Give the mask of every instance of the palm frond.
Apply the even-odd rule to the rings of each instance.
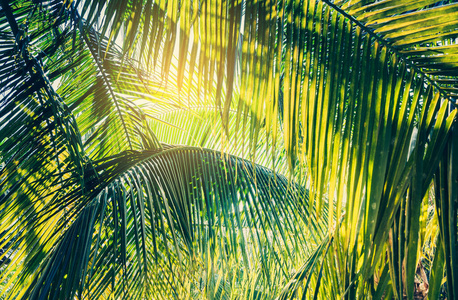
[[[78,24],[78,30],[75,34],[76,41],[70,37],[66,40],[67,54],[60,58],[60,62],[71,59],[79,62],[78,69],[70,69],[61,75],[61,80],[65,83],[60,86],[59,92],[72,109],[77,118],[84,140],[85,148],[92,159],[100,158],[127,150],[138,150],[155,148],[160,146],[154,134],[146,125],[146,114],[140,109],[135,101],[145,84],[142,79],[142,72],[134,68],[130,59],[125,59],[115,46],[108,48],[106,40],[92,28],[88,27],[78,14],[74,8],[69,12],[76,16],[71,19]]]
[[[189,147],[167,147],[162,151],[127,152],[123,155],[99,162],[94,167],[100,177],[87,178],[88,194],[82,194],[78,191],[70,191],[55,198],[52,205],[43,207],[39,213],[52,219],[57,218],[45,241],[33,248],[29,248],[24,262],[11,257],[16,264],[23,263],[23,268],[18,267],[18,280],[8,296],[27,299],[43,297],[70,298],[76,295],[86,298],[107,298],[111,296],[129,298],[142,298],[151,293],[171,298],[187,295],[186,284],[191,284],[190,290],[205,294],[201,287],[211,283],[207,267],[215,268],[212,272],[219,273],[230,263],[246,270],[233,275],[236,282],[240,285],[244,273],[258,269],[261,273],[262,286],[267,287],[270,281],[279,282],[288,276],[288,270],[320,244],[323,224],[310,217],[306,191],[294,183],[288,183],[285,177],[276,175],[269,170],[233,156],[227,156],[217,152]],[[15,232],[7,231],[5,239],[11,239]],[[280,274],[271,273],[273,265]],[[25,249],[19,248],[15,253],[22,254]]]
[[[15,198],[22,199],[24,207],[28,207],[24,212],[33,213],[31,204],[43,191],[48,183],[55,181],[55,174],[70,170],[79,176],[74,177],[76,181],[80,183],[80,187],[84,189],[83,176],[88,163],[86,159],[78,127],[75,120],[68,107],[55,91],[52,85],[53,78],[47,76],[43,61],[54,54],[60,41],[59,36],[55,38],[46,36],[47,30],[51,31],[52,26],[37,26],[39,22],[33,22],[29,25],[22,20],[36,18],[41,22],[43,15],[34,12],[35,7],[31,5],[26,5],[13,8],[14,4],[4,0],[2,4],[2,42],[4,42],[0,55],[1,63],[4,67],[1,71],[2,84],[1,88],[0,113],[2,120],[0,127],[0,150],[3,166],[0,172],[0,211],[4,216],[6,208],[10,206],[8,199]],[[50,13],[59,16],[61,6],[53,4],[48,7]],[[40,39],[44,46],[40,51],[36,51],[33,43]],[[16,22],[21,19],[21,23]]]
[[[440,165],[436,172],[435,177],[436,204],[439,221],[440,233],[440,237],[438,245],[438,261],[437,266],[434,270],[436,273],[433,278],[437,281],[443,271],[444,261],[447,280],[447,297],[453,297],[458,294],[457,288],[457,265],[456,261],[458,228],[457,222],[458,206],[453,202],[457,195],[457,189],[456,180],[458,175],[456,168],[457,161],[456,150],[458,139],[456,135],[456,127],[453,132],[446,146],[440,159]],[[439,287],[434,290],[438,295]]]
[[[416,270],[421,261],[425,201],[434,180],[440,245],[433,262],[432,293],[438,295],[444,263],[449,295],[456,295],[456,221],[454,181],[456,170],[446,164],[454,163],[457,83],[455,1],[357,1],[303,0],[281,1],[78,1],[74,3],[27,1],[2,2],[2,61],[6,64],[0,78],[7,81],[0,109],[10,121],[1,127],[0,153],[7,161],[0,174],[4,194],[0,208],[1,219],[10,219],[17,211],[32,224],[36,221],[44,228],[54,228],[53,218],[37,213],[43,204],[46,212],[72,210],[65,233],[44,244],[61,243],[48,255],[48,277],[35,276],[30,293],[80,295],[86,285],[94,287],[97,296],[140,297],[154,286],[146,281],[145,268],[154,266],[145,257],[144,224],[155,224],[143,211],[169,206],[161,210],[165,223],[157,223],[164,244],[154,244],[166,258],[154,276],[168,282],[154,287],[164,298],[183,295],[221,295],[232,290],[227,282],[244,280],[244,297],[300,294],[303,286],[315,288],[302,294],[306,296],[353,299],[367,295],[414,299]],[[194,207],[201,213],[199,226],[209,228],[196,239],[202,242],[218,236],[233,242],[236,233],[220,229],[229,227],[246,238],[240,226],[225,225],[226,214],[219,224],[213,214],[237,212],[219,205],[234,198],[234,190],[216,179],[224,168],[212,159],[203,176],[211,181],[197,183],[188,176],[205,151],[189,150],[186,163],[165,151],[135,166],[131,170],[97,191],[90,186],[104,177],[104,168],[91,169],[92,162],[128,149],[159,151],[158,134],[163,139],[226,149],[263,163],[268,156],[287,167],[303,191],[310,189],[306,211],[317,218],[327,206],[328,234],[333,237],[322,257],[322,264],[308,264],[306,270],[283,276],[266,292],[257,290],[255,282],[272,277],[263,273],[268,266],[282,272],[295,257],[286,240],[269,205],[243,210],[248,227],[255,228],[249,243],[260,258],[260,268],[249,268],[241,276],[212,267],[224,268],[227,249],[238,243],[194,245],[193,210],[186,206],[191,190],[180,181],[180,177],[198,186],[198,199],[214,199]],[[51,262],[66,264],[78,255],[67,252],[70,241],[77,243],[77,229],[86,224],[85,261],[79,260],[80,269],[106,265],[97,259],[99,251],[114,258],[110,271],[75,277],[68,279]],[[242,189],[253,200],[268,194],[254,188],[260,178],[271,178],[256,167],[241,167],[229,156],[222,156],[224,166],[233,164]],[[197,253],[203,254],[205,288],[197,288],[199,280],[184,280],[193,271],[174,278],[170,274],[189,265],[185,260]],[[149,179],[146,172],[167,170],[168,184],[156,206],[144,202],[147,192],[166,184]],[[96,247],[93,239],[106,238],[95,230],[109,226],[126,230],[123,241],[116,239]],[[2,226],[16,250],[25,249],[23,232],[13,238],[14,219]],[[223,187],[220,196],[205,194],[212,180]],[[113,254],[118,243],[125,253],[134,253],[137,260],[127,266],[128,256]],[[260,249],[269,229],[280,242],[272,241],[263,253]],[[243,185],[248,174],[256,174],[255,185]],[[176,165],[187,170],[184,177],[173,176]],[[54,189],[23,190],[29,183]],[[63,80],[57,98],[51,81]],[[37,141],[42,143],[29,151],[21,146]],[[54,18],[52,25],[38,26],[40,20]],[[25,274],[12,294],[27,284]],[[164,129],[163,124],[172,124],[186,130]],[[18,196],[31,198],[26,201],[8,202]],[[30,261],[37,271],[38,254]],[[186,122],[173,118],[192,114]],[[32,139],[27,133],[42,127]],[[279,191],[289,191],[288,185],[284,182]],[[31,242],[42,243],[42,239],[30,237]],[[58,252],[69,254],[67,262]],[[22,158],[20,169],[14,157]],[[29,20],[30,28],[19,28]],[[51,139],[51,147],[40,146]],[[276,255],[284,248],[288,255]],[[134,294],[122,294],[131,287]],[[285,228],[294,231],[293,222]],[[119,36],[123,46],[116,45]],[[53,286],[51,278],[59,278]],[[118,221],[107,218],[117,215]]]

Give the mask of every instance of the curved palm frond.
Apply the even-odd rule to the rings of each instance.
[[[307,1],[265,2],[253,3],[248,1],[244,3],[244,22],[239,26],[243,31],[239,46],[240,78],[239,104],[225,103],[224,107],[237,107],[238,123],[249,125],[250,147],[256,147],[264,119],[275,143],[278,125],[283,126],[284,144],[291,168],[297,164],[308,171],[308,184],[312,191],[311,199],[336,201],[338,218],[345,211],[344,229],[341,233],[343,253],[349,253],[348,257],[340,259],[341,266],[340,289],[334,289],[334,293],[353,299],[357,294],[366,294],[371,285],[375,289],[374,274],[385,254],[389,234],[395,225],[408,232],[396,257],[397,271],[393,264],[390,272],[399,284],[391,288],[403,292],[402,266],[406,260],[407,296],[412,297],[415,273],[417,266],[421,204],[439,163],[438,153],[445,147],[457,110],[449,112],[447,106],[453,102],[453,65],[445,66],[443,62],[453,60],[454,39],[453,22],[439,14],[447,11],[451,17],[455,12],[453,5],[428,8],[434,1],[402,3],[394,1],[384,1],[360,6],[365,15],[361,17],[353,9],[358,9],[358,5],[340,8],[331,2]],[[210,66],[202,76],[214,76],[218,66],[217,54],[211,59],[212,52],[218,53],[218,41],[213,34],[239,18],[232,5],[222,6],[222,12],[216,19],[226,13],[234,13],[221,21],[207,22],[206,6],[202,5],[203,25],[194,24],[204,40],[209,36]],[[412,36],[403,29],[413,17],[418,20],[423,16],[429,18],[429,24],[417,30],[418,34],[409,42],[400,38]],[[240,134],[236,125],[230,132],[233,136]],[[407,210],[407,218],[399,218],[399,212]],[[354,258],[363,256],[362,268]],[[441,52],[440,57],[430,57],[437,51]],[[419,54],[415,55],[418,46],[423,47]],[[437,47],[426,44],[435,42]],[[384,30],[392,30],[388,36]],[[330,229],[334,228],[331,218]]]
[[[250,149],[249,141],[240,134],[240,136],[227,136],[225,128],[231,131],[235,130],[237,113],[236,111],[230,111],[226,124],[223,124],[220,114],[214,114],[215,107],[196,106],[189,109],[192,111],[179,109],[168,111],[157,116],[161,121],[152,120],[150,124],[153,131],[157,133],[158,139],[169,144],[184,145],[189,145],[212,149],[221,149],[226,153],[238,156],[252,161],[262,166],[271,168],[277,172],[284,175],[288,174],[288,170],[286,166],[286,157],[283,149],[279,148],[275,149],[266,146],[268,137],[265,132],[260,132],[259,143],[255,149]],[[245,130],[245,136],[250,135],[248,126],[239,130]],[[170,127],[169,123],[175,125]]]
[[[126,58],[114,47],[107,49],[107,44],[104,38],[92,28],[88,27],[78,14],[77,10],[73,8],[68,13],[72,15],[72,21],[78,24],[78,30],[69,34],[65,43],[66,49],[70,57],[66,56],[61,57],[59,63],[70,59],[78,61],[78,68],[69,68],[66,73],[61,74],[61,79],[64,83],[60,87],[59,92],[72,109],[84,138],[85,149],[93,159],[100,158],[127,150],[153,149],[160,146],[154,135],[146,125],[146,115],[138,106],[132,98],[132,94],[138,93],[144,84],[141,72],[132,66],[130,59]]]
[[[372,1],[365,3],[356,1],[338,1],[334,4],[339,6],[385,41],[403,57],[422,73],[427,74],[428,79],[449,97],[457,97],[457,91],[454,85],[457,76],[456,53],[456,39],[457,33],[455,25],[456,21],[458,4],[454,1],[417,1],[413,2],[387,1],[376,2]]]
[[[160,85],[147,85],[144,79],[145,73],[133,66],[132,59],[124,57],[117,47],[107,48],[106,38],[102,38],[100,34],[86,24],[74,6],[51,2],[39,3],[18,1],[7,4],[11,11],[10,19],[16,23],[33,24],[37,29],[31,27],[20,31],[26,35],[17,37],[22,40],[18,47],[33,49],[33,53],[40,62],[43,80],[48,81],[49,87],[58,98],[67,105],[68,114],[72,113],[80,131],[84,149],[93,160],[129,149],[141,150],[160,146],[154,135],[146,125],[147,114],[141,110],[133,97],[140,93],[151,95],[150,100],[175,107],[180,107],[169,99],[164,101],[154,95],[148,88],[158,89]],[[13,62],[9,51],[4,59],[9,63]],[[3,91],[9,91],[12,86],[5,86]],[[5,77],[10,69],[5,68]],[[41,27],[41,22],[48,24]],[[53,88],[57,86],[61,87],[57,90]]]
[[[2,4],[2,59],[6,66],[0,77],[9,81],[1,91],[7,94],[0,109],[10,121],[1,127],[0,153],[7,161],[0,174],[4,196],[0,206],[1,220],[9,218],[18,210],[30,223],[41,218],[32,210],[48,191],[23,191],[26,184],[55,187],[56,198],[47,198],[43,206],[67,203],[62,195],[80,184],[87,188],[92,159],[101,159],[127,149],[160,149],[152,129],[163,130],[157,123],[186,124],[187,136],[201,139],[196,142],[222,148],[231,143],[235,153],[246,148],[250,159],[264,161],[266,154],[285,164],[303,187],[310,189],[309,214],[320,215],[325,204],[329,203],[328,224],[331,241],[325,251],[320,246],[321,266],[315,260],[286,280],[276,282],[287,285],[268,295],[296,295],[352,299],[368,295],[413,299],[417,266],[421,263],[418,249],[423,245],[422,218],[432,180],[436,188],[436,212],[439,222],[438,250],[433,262],[432,293],[437,295],[445,268],[449,298],[456,296],[456,222],[455,171],[450,165],[455,161],[457,74],[456,53],[456,1],[402,1],[398,0],[364,1],[295,0],[289,1],[136,1],[77,1],[71,5],[57,1],[41,4],[18,1]],[[117,187],[93,196],[94,208],[75,196],[72,224],[85,224],[84,218],[94,217],[93,225],[101,229],[108,204],[107,199],[140,199],[142,181],[125,175]],[[207,271],[207,292],[223,293],[231,280],[238,281],[240,277]],[[140,288],[145,268],[121,269],[127,285],[145,293],[149,285]],[[255,288],[258,274],[250,269],[244,295],[267,297]],[[55,293],[75,294],[89,276],[73,283],[62,279],[68,289],[60,290],[48,281]],[[180,244],[168,239],[174,248],[185,252],[192,248],[183,230]],[[99,275],[98,294],[111,293],[106,277]],[[51,176],[69,173],[78,170],[79,178],[69,174],[68,186]],[[63,79],[59,92],[64,100],[55,97],[51,80]],[[21,31],[11,20],[30,20],[31,28]],[[27,149],[12,146],[14,141],[23,141],[22,146],[37,140],[42,144]],[[37,24],[44,15],[57,19],[54,24],[41,27]],[[48,292],[46,282],[36,277],[37,293]],[[136,246],[131,244],[139,260],[136,266],[147,266]],[[189,291],[192,284],[166,277]],[[195,116],[184,123],[172,118],[188,114]],[[17,194],[32,200],[8,203]],[[26,132],[44,127],[43,131],[30,138]],[[183,264],[178,255],[169,260],[181,268]],[[205,133],[207,128],[220,131],[209,139]],[[131,225],[135,227],[137,215],[132,204]],[[161,286],[163,297],[175,283]],[[1,228],[11,233],[15,225],[8,223]],[[115,45],[118,36],[122,36],[122,50]],[[160,83],[156,82],[156,66],[161,70]],[[19,60],[11,60],[12,53],[22,53]],[[91,228],[86,234],[89,240],[97,231]],[[42,142],[52,139],[51,147],[45,148]],[[24,158],[20,169],[14,157]],[[137,227],[130,232],[131,236],[142,233]],[[2,138],[19,132],[18,139]],[[66,231],[69,242],[76,231]],[[113,285],[119,296],[123,288]],[[198,131],[203,118],[207,118],[202,129]],[[55,261],[63,259],[52,251]],[[16,247],[25,239],[20,234]],[[63,102],[70,105],[73,118]],[[45,95],[43,105],[36,102]],[[49,101],[51,109],[42,111]],[[197,252],[208,253],[202,246]],[[57,38],[50,38],[44,33],[51,33]],[[178,135],[169,140],[181,140]]]
[[[68,107],[52,86],[53,74],[48,74],[45,65],[49,57],[59,50],[56,46],[60,40],[60,35],[48,36],[47,33],[52,32],[52,26],[46,23],[39,25],[44,17],[39,11],[34,15],[38,22],[25,22],[37,8],[29,2],[13,9],[14,4],[4,0],[1,5],[2,42],[4,42],[0,55],[2,67],[0,73],[2,78],[0,106],[1,123],[0,128],[0,151],[2,159],[2,167],[0,171],[0,211],[2,223],[0,230],[3,234],[8,218],[35,218],[37,212],[34,203],[48,188],[54,188],[53,193],[57,190],[62,179],[54,176],[71,170],[75,184],[84,190],[84,170],[90,167],[85,154],[77,124]],[[62,5],[53,3],[48,8],[48,12],[56,16],[56,21],[65,22],[58,18]],[[44,47],[38,51],[33,43],[37,41]],[[0,248],[12,241],[1,240]],[[7,200],[18,199],[14,205]],[[27,241],[19,239],[18,243],[24,243]],[[7,254],[3,251],[2,258]]]
[[[51,205],[42,207],[40,214],[56,219],[53,227],[49,228],[45,240],[28,250],[24,261],[18,261],[12,256],[18,269],[16,285],[9,291],[9,296],[27,299],[45,296],[53,298],[70,298],[77,295],[87,298],[109,298],[110,296],[140,299],[151,293],[168,298],[190,296],[190,292],[204,295],[212,273],[218,274],[228,265],[241,270],[232,275],[233,284],[241,284],[246,272],[257,270],[263,274],[259,283],[263,293],[274,292],[276,288],[267,288],[270,281],[281,283],[295,263],[308,255],[321,242],[322,226],[309,216],[305,191],[299,186],[289,183],[283,176],[276,176],[267,169],[238,158],[199,148],[167,146],[163,151],[132,152],[99,162],[94,167],[100,177],[91,176],[87,181],[88,194],[70,190]],[[32,223],[31,230],[24,235],[26,239],[41,226]],[[7,240],[18,231],[10,230],[5,232]],[[25,249],[12,247],[17,254],[24,253]],[[13,279],[5,288],[13,284]]]

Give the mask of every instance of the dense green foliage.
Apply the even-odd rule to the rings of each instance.
[[[458,298],[458,133],[456,101],[458,94],[458,8],[456,1],[348,0],[252,0],[217,1],[140,0],[118,1],[86,0],[0,0],[0,297],[7,299],[203,299],[389,299]]]

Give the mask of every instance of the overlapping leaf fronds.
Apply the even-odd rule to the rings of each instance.
[[[7,235],[5,231],[13,232],[18,225],[19,220],[38,220],[39,205],[45,205],[46,198],[38,205],[34,203],[44,192],[51,194],[57,190],[62,179],[54,176],[66,171],[72,170],[74,183],[84,190],[84,170],[88,167],[76,121],[65,103],[55,91],[51,83],[53,77],[48,77],[43,62],[57,50],[50,41],[54,39],[43,34],[47,30],[51,30],[52,26],[40,26],[36,23],[29,24],[23,22],[36,7],[30,3],[13,10],[6,0],[2,3],[2,28],[1,73],[2,83],[1,87],[0,114],[2,121],[0,128],[0,151],[2,158],[2,168],[0,172],[0,210],[2,217],[1,231],[3,236]],[[32,246],[39,237],[34,232],[26,238],[24,231],[18,231],[12,239],[2,239],[0,249],[27,245]],[[34,37],[45,46],[37,53],[33,47]],[[56,5],[49,5],[49,14],[56,14],[62,6]],[[36,18],[41,19],[44,15],[37,13]],[[16,203],[10,203],[10,199],[17,199]],[[2,258],[6,255],[8,251],[3,251]]]
[[[18,210],[30,225],[41,218],[33,209],[40,211],[39,201],[43,200],[43,187],[54,187],[57,196],[40,205],[58,205],[66,192],[88,189],[88,177],[95,181],[101,170],[92,174],[91,159],[102,159],[128,149],[157,151],[160,147],[151,128],[163,139],[202,146],[219,147],[263,163],[269,155],[276,169],[288,169],[309,192],[309,215],[319,217],[325,204],[329,203],[329,245],[322,244],[299,271],[291,272],[289,280],[275,279],[286,287],[275,286],[266,293],[255,288],[257,280],[269,278],[252,268],[241,277],[233,272],[215,273],[213,263],[207,263],[205,295],[221,295],[235,290],[239,280],[253,283],[242,294],[260,298],[274,295],[353,299],[371,294],[376,298],[414,298],[415,275],[422,258],[418,251],[424,247],[425,201],[434,179],[439,230],[436,253],[431,264],[431,296],[439,294],[445,269],[448,298],[456,294],[456,220],[455,149],[457,78],[456,49],[456,1],[407,1],[393,0],[371,1],[322,1],[308,0],[276,1],[146,1],[13,2],[5,7],[2,1],[2,60],[6,67],[0,76],[8,82],[2,90],[5,95],[0,109],[10,121],[1,127],[0,152],[6,163],[0,174],[5,199],[29,199],[15,203],[4,200],[0,212],[8,220]],[[138,297],[154,288],[166,298],[198,291],[193,282],[170,277],[171,272],[188,265],[189,253],[210,253],[205,247],[192,244],[189,219],[173,216],[183,210],[177,204],[167,217],[183,222],[178,228],[168,224],[171,233],[159,254],[167,253],[166,243],[185,256],[162,256],[164,273],[153,275],[170,281],[159,288],[147,283],[144,270],[153,266],[142,255],[142,242],[131,246],[137,260],[131,269],[121,263],[116,270],[121,277],[96,273],[97,283],[91,283],[91,275],[72,275],[72,283],[59,275],[66,289],[48,286],[57,293],[82,293],[82,282],[95,285],[97,296],[112,292],[121,297]],[[94,248],[92,237],[107,237],[95,230],[111,224],[106,213],[123,207],[117,199],[135,202],[127,210],[133,213],[127,218],[135,228],[123,237],[128,240],[142,233],[137,220],[142,214],[133,210],[152,183],[126,174],[88,201],[74,200],[70,206],[75,212],[70,229],[86,223],[83,218],[93,218],[93,228],[86,232],[87,244]],[[8,223],[9,240],[2,243],[23,249],[22,233],[13,238],[14,225]],[[221,245],[214,245],[207,261],[228,258]],[[35,276],[36,292],[45,292],[52,273],[41,281]],[[74,240],[78,232],[69,229],[60,242],[61,247],[68,247],[63,239]],[[113,238],[111,243],[99,245],[107,255],[119,240]],[[120,282],[134,288],[131,295],[124,295]],[[282,269],[294,255],[289,253],[280,259]],[[50,83],[61,79],[58,97]],[[93,250],[80,265],[92,265]],[[54,249],[48,261],[62,259]],[[205,174],[211,178],[221,170],[216,168]],[[34,147],[12,146],[18,140],[21,146],[41,142]],[[66,174],[69,180],[64,186],[59,174]],[[259,230],[268,230],[269,223],[263,222]],[[39,20],[57,20],[42,26]],[[165,124],[178,126],[163,131]],[[177,195],[189,195],[182,188]],[[276,237],[284,238],[279,228]],[[178,183],[170,179],[170,188]],[[183,235],[174,239],[174,231]],[[27,184],[35,190],[24,190]]]
[[[237,136],[241,126],[249,126],[250,147],[255,148],[261,131],[271,131],[274,148],[278,125],[283,127],[284,144],[291,168],[297,164],[308,171],[307,184],[318,201],[326,197],[337,206],[337,220],[344,210],[345,217],[338,248],[341,276],[336,282],[340,282],[341,289],[335,289],[336,296],[344,295],[350,299],[377,286],[373,278],[375,269],[379,268],[391,228],[408,232],[402,238],[397,235],[400,249],[395,255],[398,271],[385,269],[383,279],[389,276],[400,285],[392,288],[403,293],[405,283],[408,296],[412,298],[415,272],[418,262],[418,247],[421,204],[440,160],[434,153],[440,153],[448,139],[448,133],[455,118],[456,111],[449,113],[447,107],[449,101],[453,102],[453,64],[446,65],[440,61],[453,61],[454,38],[453,21],[446,28],[442,25],[450,19],[438,17],[446,11],[451,17],[455,13],[454,5],[437,6],[435,1],[402,4],[393,0],[366,4],[351,3],[340,8],[340,4],[307,1],[255,2],[248,1],[244,3],[244,22],[240,26],[243,32],[240,44],[240,91],[237,109],[239,124],[231,132]],[[423,16],[429,18],[429,23],[414,30],[418,33],[411,40],[411,32],[405,29],[411,19],[419,19]],[[211,32],[218,32],[219,22],[214,26],[204,27]],[[440,57],[424,56],[424,52],[441,53]],[[218,44],[212,43],[211,50],[218,52]],[[238,19],[236,13],[225,21]],[[377,294],[382,295],[384,289],[381,285]],[[408,217],[396,217],[403,211]],[[213,76],[212,68],[209,75],[204,71],[204,76]],[[223,12],[231,12],[227,5]],[[391,30],[388,36],[383,30]]]
[[[453,137],[444,150],[443,155],[440,162],[440,166],[436,172],[435,177],[436,204],[440,228],[440,238],[437,251],[438,252],[437,263],[435,260],[435,277],[436,283],[440,277],[444,267],[444,259],[447,279],[447,289],[449,297],[455,297],[458,295],[457,286],[457,276],[458,272],[456,266],[458,241],[457,236],[457,219],[458,209],[456,204],[457,194],[457,186],[456,182],[458,176],[456,167],[457,163],[457,147],[458,139],[456,135],[456,128],[452,132]],[[434,290],[435,294],[439,294],[439,282]]]
[[[192,111],[179,109],[169,111],[157,116],[161,121],[151,120],[151,129],[157,134],[158,139],[170,144],[190,145],[213,149],[223,149],[225,153],[230,153],[254,161],[258,164],[268,167],[273,167],[274,170],[282,174],[288,174],[285,152],[283,149],[273,149],[267,146],[267,137],[265,132],[260,132],[259,142],[255,149],[250,149],[250,145],[248,140],[243,138],[243,133],[240,137],[234,136],[225,136],[226,129],[234,130],[237,125],[236,121],[236,111],[231,111],[226,125],[223,124],[220,115],[214,113],[214,107],[206,108],[202,106],[189,108]],[[249,136],[249,128],[245,128],[245,136]],[[173,123],[176,127],[168,125]]]
[[[154,135],[146,125],[147,114],[139,107],[136,101],[136,94],[149,94],[154,97],[151,92],[146,93],[148,79],[144,79],[145,75],[142,71],[134,68],[130,59],[126,58],[113,46],[108,52],[106,41],[94,29],[90,27],[78,15],[73,17],[72,21],[77,23],[78,29],[74,38],[67,38],[63,46],[66,52],[56,64],[61,64],[66,61],[79,61],[78,69],[70,69],[66,72],[61,74],[61,79],[64,83],[59,90],[77,117],[78,124],[84,138],[85,148],[91,158],[99,158],[126,150],[152,149],[160,146]],[[72,14],[78,14],[75,9],[71,9]]]
[[[427,74],[433,84],[438,85],[445,94],[452,97],[457,97],[456,82],[457,71],[456,58],[456,24],[458,4],[454,1],[430,1],[381,1],[377,2],[371,1],[365,3],[361,1],[335,1],[339,6],[382,38],[393,48],[397,50],[402,56],[406,57],[411,64],[422,72]]]
[[[276,176],[267,169],[233,157],[221,157],[220,153],[196,148],[167,148],[163,151],[130,152],[95,164],[94,168],[100,176],[87,178],[87,195],[71,190],[49,205],[41,208],[40,213],[55,225],[47,229],[47,236],[33,248],[26,249],[28,253],[16,284],[9,292],[11,297],[38,298],[42,295],[53,298],[68,298],[74,295],[92,298],[122,297],[143,299],[152,293],[168,298],[185,297],[191,293],[206,295],[211,273],[218,274],[228,266],[241,269],[234,273],[231,284],[241,286],[244,273],[257,270],[263,274],[259,283],[263,288],[262,293],[268,294],[275,291],[296,261],[308,255],[321,240],[321,226],[309,216],[305,191],[295,184],[290,185],[283,176]],[[269,281],[276,283],[270,291],[264,290]],[[38,230],[40,224],[30,224],[30,231]],[[8,231],[6,238],[15,233]],[[15,251],[24,252],[22,247]],[[278,274],[272,273],[273,267]]]

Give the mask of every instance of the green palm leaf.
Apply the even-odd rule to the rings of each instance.
[[[187,147],[172,147],[163,151],[130,153],[99,162],[94,168],[101,175],[88,182],[89,193],[68,192],[59,199],[67,209],[57,205],[57,198],[51,206],[43,207],[41,213],[46,216],[61,216],[45,241],[28,253],[17,282],[10,292],[10,297],[39,298],[43,295],[53,298],[68,298],[76,295],[92,298],[105,298],[109,295],[127,298],[145,298],[149,293],[160,294],[167,298],[186,295],[186,280],[191,282],[191,291],[205,294],[196,283],[206,278],[195,272],[210,263],[217,270],[237,261],[238,268],[244,266],[248,270],[258,267],[263,274],[262,281],[279,280],[284,276],[276,275],[274,279],[267,266],[273,263],[278,264],[278,272],[287,273],[293,260],[307,255],[320,240],[321,231],[318,224],[309,217],[305,191],[295,184],[289,184],[284,177],[275,175],[269,170],[238,158],[225,156],[213,151]],[[260,266],[252,259],[260,255]],[[243,272],[233,279],[241,281]],[[7,232],[6,238],[10,238],[15,232]],[[51,249],[47,243],[56,244]]]
[[[358,1],[302,0],[268,1],[143,1],[32,1],[1,1],[0,29],[1,93],[0,115],[6,122],[0,126],[0,152],[3,164],[0,174],[1,248],[14,249],[11,262],[1,276],[8,279],[9,295],[62,297],[66,296],[143,298],[151,292],[164,298],[183,297],[236,298],[303,297],[352,299],[370,296],[414,299],[417,270],[431,260],[431,298],[440,294],[444,270],[448,297],[456,296],[456,239],[455,142],[457,82],[456,45],[456,1]],[[300,232],[313,219],[328,223],[328,238],[315,240],[311,249],[305,247],[310,238]],[[169,148],[158,141],[217,149],[246,158],[252,163],[194,148]],[[256,165],[255,161],[291,176],[289,181]],[[247,199],[247,204],[237,211],[234,200]],[[72,262],[76,262],[78,273],[67,273]],[[428,215],[428,205],[436,209],[432,218]],[[270,198],[288,199],[271,205]],[[54,216],[66,215],[59,223]],[[426,201],[433,193],[437,201]],[[190,263],[198,256],[201,264]],[[22,265],[16,272],[9,267]]]

